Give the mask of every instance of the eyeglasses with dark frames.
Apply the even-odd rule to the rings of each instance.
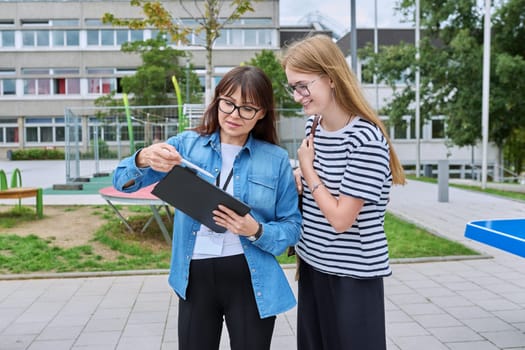
[[[287,89],[289,93],[293,96],[295,91],[296,92],[303,97],[309,97],[311,93],[310,94],[309,86],[318,80],[318,78],[306,83],[300,82],[293,85],[287,85]]]
[[[228,114],[232,114],[236,110],[238,110],[238,115],[243,119],[248,120],[252,120],[256,115],[262,108],[257,108],[245,105],[238,106],[231,101],[227,99],[223,98],[219,98],[218,108],[222,112]]]

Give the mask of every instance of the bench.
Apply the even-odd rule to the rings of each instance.
[[[11,183],[12,187],[8,189],[6,176],[4,171],[0,169],[0,199],[19,199],[19,207],[21,198],[28,198],[35,197],[36,201],[36,213],[39,218],[43,218],[43,192],[42,188],[30,187],[21,187],[21,180],[20,171],[16,169],[12,176]]]
[[[19,187],[17,188],[11,188],[0,191],[0,199],[18,199],[36,197],[36,213],[39,218],[43,218],[43,193],[42,188],[24,187]]]

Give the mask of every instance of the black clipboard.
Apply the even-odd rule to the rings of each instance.
[[[227,230],[223,227],[214,223],[212,211],[217,209],[218,205],[222,204],[233,210],[238,214],[242,216],[246,215],[251,209],[248,205],[232,196],[225,191],[199,177],[195,172],[186,167],[174,166],[170,172],[154,187],[151,193],[198,221],[212,230],[221,233]]]

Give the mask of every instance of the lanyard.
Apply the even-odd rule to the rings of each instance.
[[[232,168],[229,173],[227,178],[222,188],[225,192],[232,178],[233,174],[233,168]],[[219,173],[216,179],[216,186],[219,187],[220,183],[220,173]]]

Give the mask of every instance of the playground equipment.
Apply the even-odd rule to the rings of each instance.
[[[512,219],[493,219],[467,222],[465,233],[465,237],[470,238],[477,241],[494,247],[514,254],[525,258],[525,218],[514,218]]]

